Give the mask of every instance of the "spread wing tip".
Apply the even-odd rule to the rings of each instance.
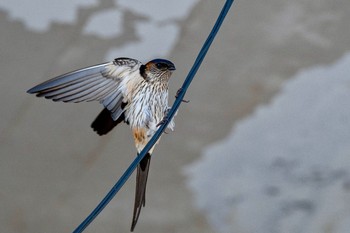
[[[26,91],[26,93],[30,94],[34,94],[39,92],[38,87],[38,85],[34,87],[29,89],[29,90]]]

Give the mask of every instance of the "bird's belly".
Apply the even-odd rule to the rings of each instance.
[[[156,131],[158,127],[157,125],[163,118],[167,108],[167,103],[163,103],[159,98],[140,98],[133,102],[133,104],[130,104],[126,110],[125,113],[126,118],[132,128],[145,128],[154,131]]]

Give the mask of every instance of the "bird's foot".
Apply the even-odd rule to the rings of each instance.
[[[179,90],[178,88],[177,94],[176,92],[175,98],[178,98],[180,93],[184,90],[181,88]],[[189,103],[190,101],[191,100],[186,100],[182,99],[181,101],[185,103]]]
[[[168,116],[171,108],[170,107],[165,111],[163,119],[155,126],[157,127],[161,125],[165,124],[169,122],[169,118]]]
[[[166,114],[163,118],[156,126],[156,127],[160,127],[158,126],[168,123],[169,119],[168,118],[168,114]]]

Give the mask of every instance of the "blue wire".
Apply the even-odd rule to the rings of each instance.
[[[161,125],[155,134],[149,142],[131,164],[113,187],[103,199],[91,213],[87,217],[72,233],[79,233],[83,232],[85,228],[89,225],[114,197],[122,187],[129,178],[140,162],[148,152],[158,140],[166,128],[170,121],[174,116],[177,110],[181,104],[185,94],[192,81],[200,66],[203,60],[226,16],[234,0],[227,0],[220,14],[207,39],[203,45],[194,63],[177,95],[177,98],[174,103],[167,116],[167,121]]]

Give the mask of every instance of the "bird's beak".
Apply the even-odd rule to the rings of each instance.
[[[169,66],[168,69],[169,71],[173,71],[176,70],[175,66]]]

